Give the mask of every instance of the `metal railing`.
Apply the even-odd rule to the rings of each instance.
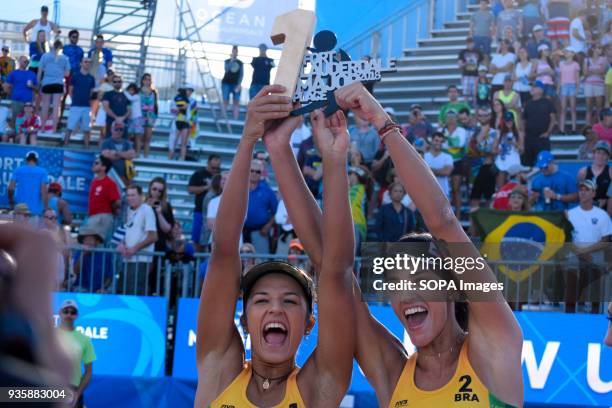
[[[167,298],[170,304],[175,304],[178,297],[199,297],[206,272],[210,253],[198,253],[191,255],[156,252],[138,252],[137,256],[142,258],[140,262],[133,262],[135,259],[124,259],[122,255],[112,248],[86,248],[79,246],[68,247],[65,253],[67,259],[67,277],[61,285],[59,291],[155,296],[162,296]],[[609,266],[604,265],[595,278],[591,276],[595,272],[587,268],[580,268],[572,275],[568,275],[568,266],[562,262],[553,261],[525,262],[521,261],[488,262],[499,282],[504,284],[503,296],[515,310],[548,311],[568,311],[568,304],[572,311],[602,312],[604,302],[612,300],[612,277]],[[268,260],[288,260],[288,255],[268,254],[241,254],[243,268]],[[529,276],[521,280],[512,280],[509,275],[503,272],[503,268],[527,268],[532,268]],[[310,265],[307,256],[291,256],[290,262],[309,271]],[[360,271],[362,259],[356,258],[355,271]],[[581,287],[574,282],[589,281],[588,285]],[[369,278],[361,275],[360,280],[362,284]],[[573,276],[571,285],[568,276]]]
[[[467,11],[468,0],[419,0],[402,9],[343,44],[341,48],[345,49],[354,58],[359,58],[364,55],[369,55],[374,58],[380,58],[384,67],[392,67],[393,60],[403,55],[403,50],[409,48],[417,48],[418,40],[429,38],[432,30],[439,30],[444,28],[444,23],[457,20],[457,13]]]

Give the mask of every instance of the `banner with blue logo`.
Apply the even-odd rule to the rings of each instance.
[[[261,42],[271,47],[270,33],[276,16],[298,8],[298,0],[289,0],[270,2],[266,0],[192,0],[191,5],[196,21],[196,26],[203,26],[200,33],[204,41],[257,47]]]
[[[78,305],[78,314],[75,324],[77,329],[91,338],[97,358],[93,365],[94,374],[106,375],[158,377],[164,376],[166,343],[167,300],[162,297],[87,294],[61,292],[55,293],[53,307],[55,324],[59,326],[59,307],[65,299],[74,299]]]
[[[586,406],[609,406],[612,402],[612,350],[603,344],[607,323],[604,315],[570,314],[547,312],[521,312],[516,314],[524,335],[522,366],[526,402]],[[183,299],[179,300],[174,360],[173,376],[182,379],[196,379],[195,350],[198,299]],[[377,406],[375,394],[355,362],[349,394],[355,395],[355,407]],[[403,327],[391,308],[387,306],[370,306],[371,313],[403,342],[409,352],[414,350]],[[305,338],[300,347],[297,358],[298,365],[302,365],[317,344],[316,328]],[[239,301],[235,320],[238,325],[242,307]],[[247,357],[250,358],[250,343],[246,340]]]
[[[62,197],[69,203],[71,211],[75,213],[87,213],[89,186],[93,176],[91,168],[96,154],[87,152],[78,152],[56,148],[49,148],[3,144],[0,150],[0,208],[8,206],[8,186],[15,168],[25,164],[25,156],[30,151],[36,151],[39,156],[38,166],[44,168],[48,173],[50,182],[59,182],[62,186]]]

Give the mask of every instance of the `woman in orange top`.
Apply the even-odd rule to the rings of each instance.
[[[348,178],[345,172],[348,147],[348,134],[342,114],[332,117],[335,125],[333,132],[323,126],[320,114],[315,136],[322,154],[325,167],[324,182],[326,211],[323,215],[322,229],[326,246],[317,286],[319,326],[318,345],[302,368],[296,368],[295,356],[303,336],[309,333],[315,323],[312,313],[313,290],[310,278],[296,267],[283,262],[269,262],[256,265],[241,278],[241,263],[238,245],[247,209],[250,167],[255,144],[262,137],[289,137],[300,122],[296,117],[287,117],[292,108],[290,98],[273,94],[285,91],[283,86],[265,86],[249,104],[245,127],[219,207],[212,253],[200,300],[196,347],[198,378],[195,406],[216,408],[232,406],[238,408],[263,407],[337,407],[345,394],[351,377],[354,342],[354,313],[351,282],[354,240],[348,200]],[[251,361],[245,361],[245,349],[233,319],[242,281],[244,311],[240,319],[251,340]]]
[[[371,315],[366,303],[361,301],[359,287],[354,284],[357,343],[355,354],[363,373],[375,389],[380,407],[496,407],[519,406],[523,405],[523,392],[521,362],[522,338],[520,327],[501,293],[495,291],[489,298],[489,302],[477,301],[467,292],[469,303],[445,302],[427,300],[418,293],[404,293],[392,300],[392,308],[418,351],[409,357],[402,343]],[[481,256],[461,227],[430,169],[397,128],[389,128],[384,140],[402,183],[420,211],[429,230],[436,239],[455,244],[447,246],[450,257],[470,257],[475,259]],[[320,228],[321,212],[305,185],[296,162],[291,159],[289,138],[263,137],[290,217],[298,235],[314,265],[324,262]],[[342,109],[351,109],[353,113],[380,129],[391,123],[389,117],[380,105],[359,82],[335,91],[336,101]],[[484,282],[493,284],[497,281],[486,263],[483,269],[468,269],[460,278],[467,283]],[[409,241],[430,242],[433,238],[426,236],[409,237]],[[430,274],[429,278],[436,279],[431,271],[419,271],[417,278]]]

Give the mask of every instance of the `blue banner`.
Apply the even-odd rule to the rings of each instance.
[[[75,213],[87,213],[89,186],[93,176],[91,168],[96,154],[87,152],[78,152],[56,148],[48,148],[18,145],[2,144],[0,151],[0,208],[8,206],[8,185],[15,169],[20,166],[25,164],[25,157],[28,151],[36,151],[39,156],[38,165],[47,170],[49,177],[49,182],[59,182],[62,186],[62,196],[69,204],[71,211]]]
[[[298,0],[290,0],[276,1],[272,4],[267,0],[197,0],[190,3],[195,15],[197,27],[204,26],[201,31],[201,36],[204,41],[257,47],[260,43],[264,43],[271,47],[270,33],[276,16],[298,8]]]
[[[522,312],[516,314],[524,335],[522,364],[525,393],[525,401],[531,403],[564,404],[583,406],[609,406],[612,402],[612,350],[602,344],[607,326],[604,315],[569,314],[546,312]],[[195,360],[195,348],[198,299],[184,299],[179,299],[173,372],[173,376],[182,379],[197,379]],[[376,400],[374,392],[355,362],[349,394],[355,396],[356,406],[376,406]],[[403,327],[391,308],[386,306],[370,306],[371,313],[405,344],[410,353],[413,349]],[[297,356],[298,365],[302,365],[317,344],[316,327],[303,341]],[[242,307],[239,301],[235,319],[238,326]],[[247,338],[246,342],[247,358],[250,358],[250,345]],[[238,329],[243,336],[242,328]]]
[[[91,338],[98,359],[93,364],[93,373],[103,375],[159,377],[164,376],[166,344],[167,299],[162,297],[146,297],[115,295],[84,294],[61,292],[55,294],[53,306],[55,325],[59,324],[59,307],[64,300],[71,299],[76,301],[79,309],[75,328]]]

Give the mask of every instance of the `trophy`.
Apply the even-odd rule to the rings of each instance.
[[[293,102],[300,102],[302,107],[291,112],[293,116],[301,115],[311,112],[316,109],[323,109],[327,118],[339,109],[333,93],[337,89],[357,81],[377,81],[381,79],[381,61],[376,59],[352,61],[349,55],[342,49],[334,50],[337,44],[337,37],[332,31],[324,30],[316,34],[312,40],[313,47],[309,47],[314,29],[316,19],[313,11],[297,9],[276,17],[274,23],[271,35],[271,39],[274,45],[283,44],[283,48],[274,84],[279,84],[286,87],[285,96],[292,96]]]

